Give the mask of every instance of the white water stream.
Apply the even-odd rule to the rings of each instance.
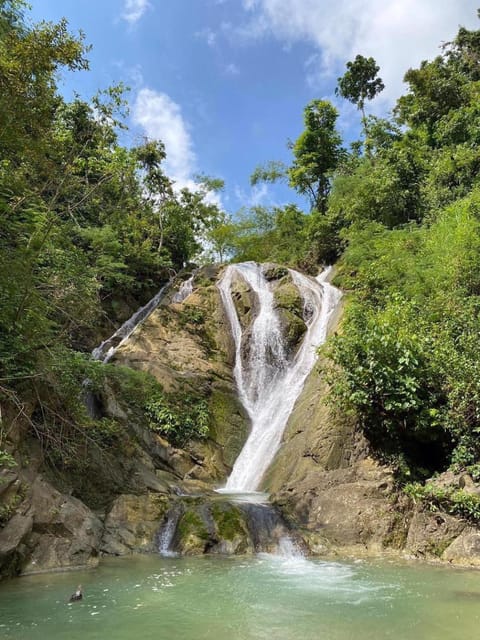
[[[128,320],[123,323],[115,333],[92,351],[92,357],[105,363],[109,362],[119,347],[123,345],[130,337],[137,327],[141,325],[151,314],[157,308],[163,297],[166,289],[171,283],[170,279],[147,304],[136,311]],[[190,278],[183,282],[179,290],[172,298],[172,302],[179,303],[183,302],[193,291],[193,285],[194,273]]]
[[[138,326],[147,319],[150,314],[157,308],[164,294],[164,292],[170,283],[168,281],[147,304],[139,309],[126,321],[118,329],[111,337],[104,341],[92,351],[92,356],[95,360],[99,360],[106,364],[112,358],[118,348],[126,342]]]
[[[195,274],[194,272],[188,279],[184,281],[176,294],[172,297],[172,302],[177,303],[182,303],[193,291],[193,282]]]
[[[240,398],[251,420],[251,432],[235,464],[223,492],[247,492],[256,490],[279,448],[282,435],[290,414],[316,359],[316,350],[326,339],[329,320],[341,297],[341,292],[326,281],[331,268],[329,267],[314,279],[289,269],[290,274],[304,301],[304,317],[308,328],[296,355],[289,361],[286,355],[279,317],[271,287],[258,264],[250,262],[228,266],[219,285],[222,300],[231,326],[236,352],[234,372]],[[232,293],[233,280],[239,277],[247,283],[257,298],[258,311],[249,332],[243,330],[236,310]],[[246,358],[241,357],[243,352],[248,354]],[[249,343],[247,350],[245,343],[247,339]]]

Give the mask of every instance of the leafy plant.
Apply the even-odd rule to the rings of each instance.
[[[430,483],[423,485],[416,483],[411,483],[404,486],[404,491],[414,502],[423,504],[428,510],[433,511],[442,510],[452,515],[458,516],[477,524],[480,520],[480,497],[474,494],[468,493],[461,489],[439,487]]]
[[[158,395],[146,403],[145,408],[149,421],[150,428],[164,436],[176,446],[184,446],[190,439],[204,439],[208,436],[210,419],[208,404],[205,400],[186,395],[167,398],[165,395]]]

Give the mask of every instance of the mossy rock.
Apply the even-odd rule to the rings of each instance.
[[[179,521],[177,527],[175,548],[185,555],[199,555],[204,553],[211,537],[206,524],[198,512],[196,508],[189,508],[184,512]]]
[[[288,275],[288,268],[272,263],[266,263],[262,265],[262,271],[265,278],[269,281],[278,280]]]
[[[230,504],[225,503],[223,504],[214,504],[212,507],[211,512],[215,523],[218,536],[221,539],[227,540],[231,541],[241,533],[244,533],[248,535],[243,515],[239,508]]]
[[[227,503],[219,503],[211,505],[211,513],[215,526],[216,532],[217,544],[210,550],[214,552],[244,554],[253,551],[253,547],[245,516],[238,506]]]
[[[304,335],[307,329],[305,322],[294,313],[286,309],[281,309],[279,314],[281,319],[282,333],[284,337],[285,345],[287,353],[291,354],[295,352],[299,346]]]
[[[241,325],[244,330],[247,326],[248,327],[254,316],[256,308],[258,304],[257,297],[248,284],[239,276],[235,275],[232,284],[232,295],[235,308]]]
[[[210,436],[213,440],[221,446],[223,450],[223,457],[226,465],[232,466],[243,446],[248,435],[249,427],[248,419],[234,390],[227,387],[214,387],[211,394],[209,402],[209,409],[211,417]]]
[[[303,313],[304,301],[297,287],[292,281],[290,277],[281,280],[280,282],[274,291],[274,298],[277,308],[283,309],[291,312],[303,319]]]

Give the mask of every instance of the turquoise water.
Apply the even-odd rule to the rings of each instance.
[[[480,572],[456,570],[450,568],[363,562],[349,563],[326,562],[264,555],[253,558],[165,558],[150,556],[104,560],[98,569],[93,570],[25,577],[0,584],[0,638],[7,640],[92,640],[96,639],[133,640],[264,640],[384,640],[468,640],[480,637]],[[69,596],[80,582],[84,586],[83,602],[67,604]]]

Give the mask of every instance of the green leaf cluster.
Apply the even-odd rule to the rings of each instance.
[[[145,408],[149,421],[150,428],[167,438],[174,445],[183,447],[192,439],[200,440],[205,438],[209,435],[210,416],[207,400],[190,395],[174,396],[167,397],[165,394],[157,395],[146,403]]]
[[[480,497],[474,494],[469,493],[461,489],[457,489],[450,487],[441,487],[432,483],[428,483],[424,485],[417,483],[410,483],[404,486],[404,492],[416,503],[420,503],[429,510],[435,512],[440,510],[465,519],[475,524],[480,523]]]

